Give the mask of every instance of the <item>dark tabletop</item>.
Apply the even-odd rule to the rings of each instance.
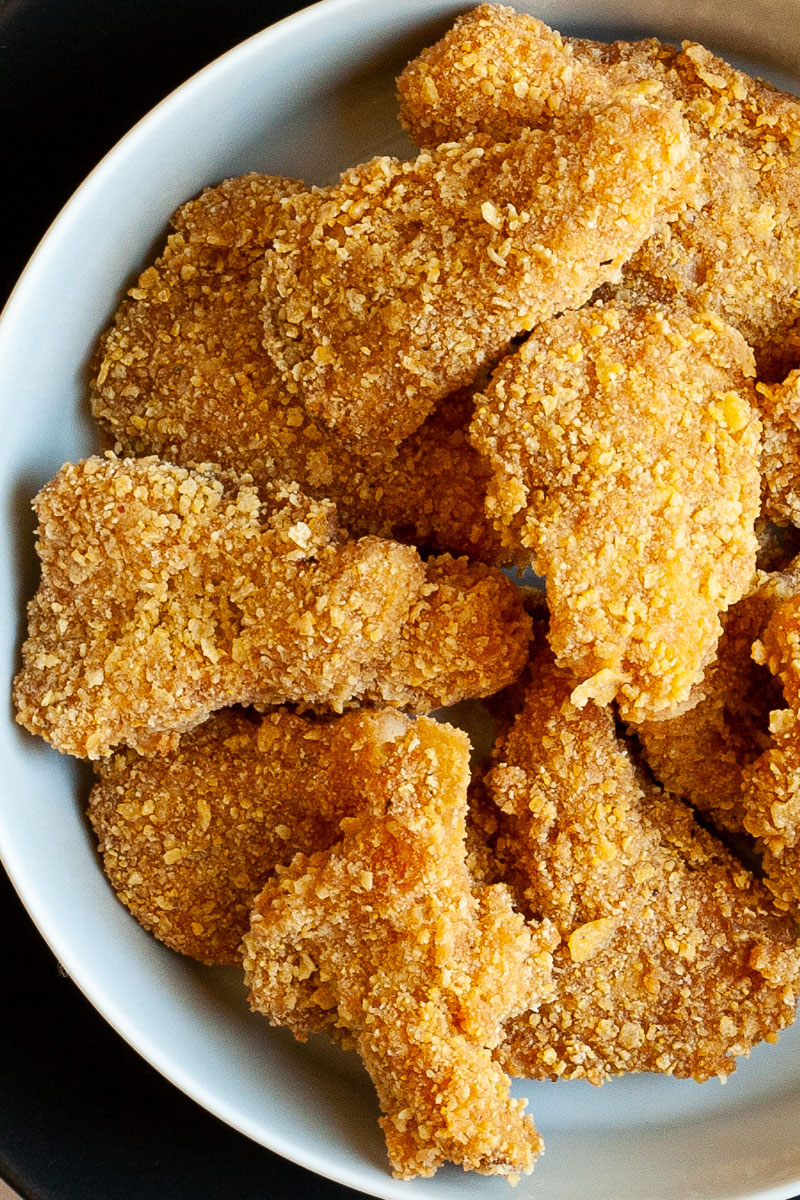
[[[40,1200],[228,1200],[232,1197],[344,1200],[357,1194],[296,1167],[244,1138],[188,1099],[137,1056],[103,1020],[64,974],[33,926],[0,867],[0,1173],[23,1197]],[[104,153],[160,99],[199,68],[251,34],[304,5],[290,0],[0,0],[0,229],[0,305],[5,299],[36,245],[64,203]]]

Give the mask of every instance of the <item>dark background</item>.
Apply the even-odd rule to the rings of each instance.
[[[188,1099],[137,1056],[99,1016],[66,976],[32,925],[0,867],[0,1176],[30,1200],[224,1200],[246,1194],[255,1200],[291,1197],[301,1200],[344,1200],[357,1194],[304,1171],[242,1137]],[[304,5],[276,0],[0,0],[0,306],[53,218],[94,165],[141,116],[191,74],[246,37]]]

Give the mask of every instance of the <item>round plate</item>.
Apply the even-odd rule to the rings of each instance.
[[[393,77],[408,57],[435,38],[465,5],[448,0],[395,0],[388,6],[365,0],[325,0],[245,42],[189,81],[134,128],[80,188],[33,257],[0,322],[0,384],[4,437],[0,452],[0,474],[8,515],[0,573],[3,613],[0,648],[7,687],[18,664],[25,604],[37,583],[30,498],[66,459],[76,459],[96,446],[86,402],[87,370],[93,347],[133,278],[159,247],[171,211],[205,185],[254,168],[327,183],[344,167],[379,152],[411,153],[396,120]],[[506,1197],[507,1184],[446,1169],[430,1180],[404,1184],[389,1177],[372,1088],[357,1060],[320,1041],[301,1046],[248,1011],[242,979],[234,970],[210,969],[177,957],[152,940],[117,903],[102,874],[83,814],[91,773],[23,733],[9,719],[0,730],[5,785],[0,806],[0,853],[19,893],[51,948],[92,1003],[137,1051],[186,1093],[248,1137],[317,1172],[375,1197]],[[724,1087],[646,1076],[617,1079],[598,1091],[580,1083],[514,1085],[525,1096],[547,1143],[547,1155],[514,1194],[521,1199],[567,1200],[584,1193],[596,1200],[756,1200],[785,1200],[800,1189],[800,1029],[794,1029],[775,1047],[761,1046]],[[652,33],[671,41],[690,36],[798,91],[787,74],[800,58],[800,3],[769,0],[731,12],[690,2],[599,0],[570,4],[551,1],[529,9],[565,32],[607,37]]]

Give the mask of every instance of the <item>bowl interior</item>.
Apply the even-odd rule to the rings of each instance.
[[[85,402],[88,366],[95,343],[131,281],[160,245],[171,211],[205,185],[255,168],[328,183],[341,169],[378,152],[409,154],[411,148],[396,120],[393,77],[408,58],[440,33],[464,5],[448,0],[395,0],[389,7],[360,0],[326,0],[241,45],[189,82],[136,127],[93,173],[60,216],[30,264],[0,322],[0,394],[4,423],[0,470],[6,509],[0,570],[3,612],[0,642],[7,696],[17,664],[26,602],[37,579],[30,498],[66,459],[77,459],[97,446]],[[401,1184],[388,1176],[373,1091],[357,1060],[320,1041],[301,1046],[248,1011],[242,980],[233,969],[207,969],[172,954],[150,938],[118,904],[103,877],[83,814],[91,774],[16,728],[10,710],[0,734],[5,773],[0,806],[0,852],[23,901],[64,967],[121,1035],[179,1087],[248,1136],[322,1174],[374,1196],[506,1197],[506,1183],[443,1170],[433,1180]],[[548,1145],[546,1156],[515,1194],[540,1200],[565,1200],[584,1193],[599,1200],[788,1197],[800,1189],[800,1028],[784,1033],[778,1047],[760,1047],[724,1087],[643,1076],[614,1081],[598,1091],[580,1083],[514,1085],[525,1096]],[[617,0],[543,3],[525,7],[565,32],[607,37],[655,34],[669,41],[693,37],[784,86],[800,91],[791,63],[800,63],[800,3],[771,0],[733,10],[675,0]]]

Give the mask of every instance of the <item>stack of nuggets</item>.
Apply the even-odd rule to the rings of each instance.
[[[432,1174],[446,1161],[513,1180],[533,1167],[543,1143],[508,1077],[605,1079],[628,1070],[724,1079],[739,1058],[792,1022],[800,989],[798,571],[764,521],[796,522],[800,318],[800,103],[736,71],[701,47],[571,40],[508,8],[482,4],[400,76],[401,120],[421,149],[411,162],[375,157],[323,189],[257,173],[222,182],[178,210],[165,248],[125,299],[95,354],[90,402],[109,451],[63,469],[36,497],[42,571],[14,693],[19,721],[62,751],[93,760],[98,778],[88,808],[111,884],[138,921],[175,951],[244,969],[253,1007],[302,1038],[321,1032],[358,1051],[377,1089],[391,1168],[401,1178]],[[489,762],[472,769],[466,735],[427,714],[444,705],[483,697],[500,732]],[[547,610],[530,604],[501,567],[536,568],[546,579]],[[762,856],[763,882],[693,815]]]

